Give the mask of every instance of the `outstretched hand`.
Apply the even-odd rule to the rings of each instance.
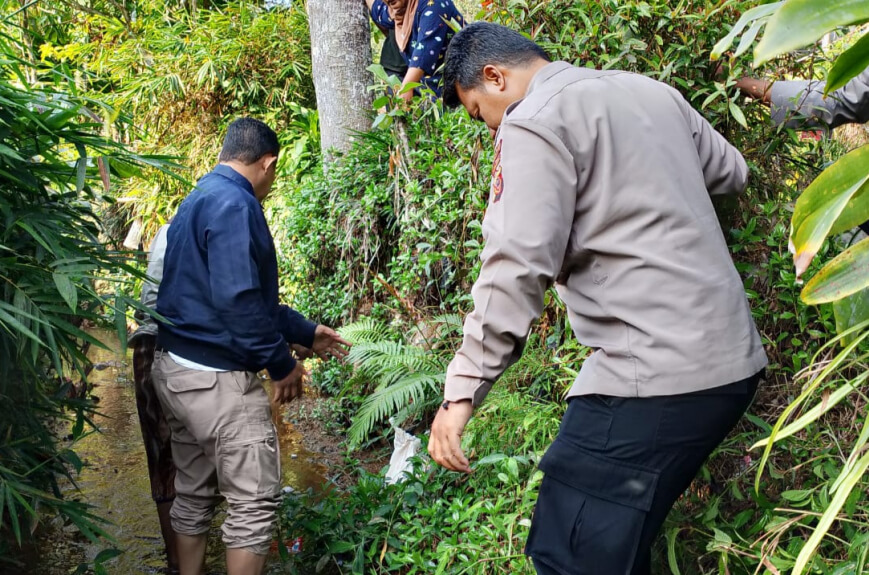
[[[470,400],[455,402],[449,402],[448,408],[440,407],[431,428],[428,450],[432,458],[440,465],[450,470],[467,473],[471,472],[468,460],[461,449],[461,438],[466,425],[473,413],[473,407]]]
[[[324,325],[318,325],[316,329],[311,351],[323,360],[334,358],[343,361],[346,357],[352,344],[343,338],[336,332],[332,329]]]

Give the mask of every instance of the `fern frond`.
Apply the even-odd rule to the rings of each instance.
[[[461,331],[463,327],[463,318],[458,314],[444,314],[433,318],[432,323],[441,325],[444,329]]]
[[[385,420],[390,415],[411,405],[417,406],[421,409],[426,405],[437,400],[440,394],[444,377],[444,373],[415,373],[402,378],[391,385],[379,389],[365,399],[348,432],[349,441],[351,446],[358,446],[366,439],[376,424]]]
[[[391,335],[390,330],[384,323],[369,317],[365,317],[353,323],[343,326],[339,331],[342,337],[354,344],[365,343],[371,343],[380,341],[390,339]]]
[[[429,362],[428,354],[419,348],[395,342],[384,341],[384,342],[358,344],[351,349],[348,360],[355,365],[360,372],[373,379],[378,380],[385,374],[397,368],[401,368],[409,372],[422,371]]]

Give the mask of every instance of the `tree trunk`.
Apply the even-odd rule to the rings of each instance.
[[[371,125],[372,94],[367,89],[374,81],[368,69],[372,62],[368,13],[363,0],[308,0],[307,4],[312,50],[312,70],[319,116],[324,168],[335,158],[333,151],[346,152],[352,143],[354,132],[368,131]]]

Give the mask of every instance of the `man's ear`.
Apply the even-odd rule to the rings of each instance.
[[[268,171],[278,161],[278,157],[274,155],[267,155],[263,158],[263,162],[262,166],[264,171]]]
[[[502,69],[497,66],[490,64],[484,65],[483,72],[483,81],[498,91],[503,91],[506,87],[506,80]]]

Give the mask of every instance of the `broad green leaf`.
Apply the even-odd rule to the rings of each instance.
[[[756,66],[768,61],[777,56],[814,43],[827,33],[839,27],[860,23],[869,19],[869,2],[865,0],[787,0],[770,18],[763,37],[754,52]]]
[[[73,312],[75,312],[77,305],[78,292],[75,286],[67,274],[59,272],[54,272],[52,275],[54,282],[61,296]]]
[[[346,541],[338,541],[328,545],[329,552],[333,554],[339,554],[344,553],[355,548],[356,544]]]
[[[499,462],[507,458],[508,456],[502,453],[493,453],[482,458],[476,462],[477,466],[491,465],[495,463]]]
[[[854,488],[861,480],[869,465],[869,453],[866,453],[859,461],[843,481],[841,486],[834,496],[830,504],[821,517],[811,536],[800,551],[791,575],[802,575],[821,541],[826,535],[841,509]]]
[[[810,305],[831,302],[853,294],[869,286],[869,237],[850,247],[824,266],[806,285],[801,292],[801,300]]]
[[[787,490],[781,493],[781,497],[786,501],[797,502],[803,501],[810,497],[814,490],[808,489],[804,489],[802,490]]]
[[[869,196],[866,192],[869,188],[869,146],[863,146],[845,155],[819,175],[806,189],[797,200],[791,225],[791,244],[794,257],[797,277],[801,276],[805,271],[828,235],[849,229],[869,219]]]
[[[833,308],[837,333],[842,334],[854,326],[869,319],[869,289],[864,289],[851,295],[833,302]],[[842,341],[846,344],[853,339],[854,335]]]
[[[747,129],[748,125],[745,117],[741,109],[732,100],[729,104],[729,110],[734,119],[742,126]]]
[[[869,67],[869,34],[864,34],[855,44],[837,57],[827,76],[824,95],[827,96],[832,92],[844,86],[852,79]]]
[[[767,18],[777,10],[784,2],[783,1],[755,7],[742,14],[728,34],[723,38],[714,46],[710,56],[712,60],[716,60],[720,58],[723,53],[729,49],[735,39],[749,24],[753,24],[763,18]]]
[[[377,64],[373,64],[366,69],[373,74],[376,78],[384,82],[389,82],[389,76],[385,70],[382,65]]]

